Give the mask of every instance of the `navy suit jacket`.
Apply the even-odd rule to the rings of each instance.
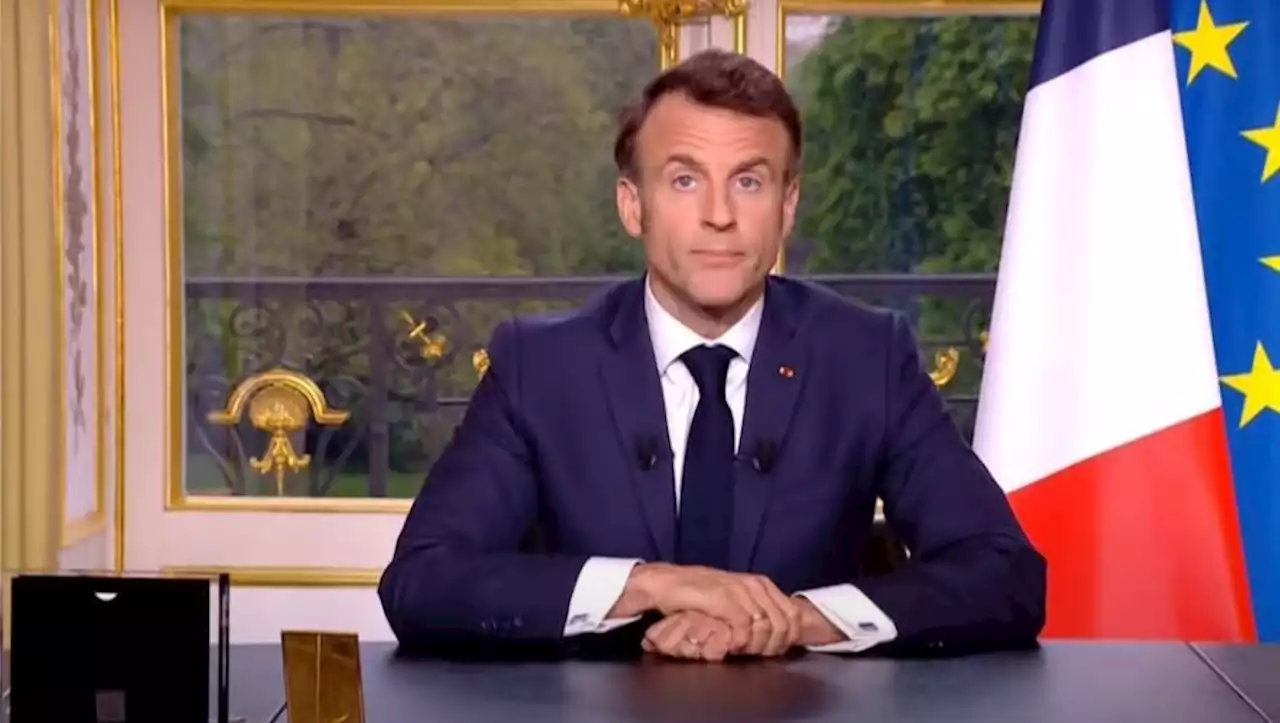
[[[957,431],[922,363],[909,327],[898,314],[868,308],[806,281],[772,276],[767,282],[763,317],[748,377],[734,499],[731,569],[766,574],[784,593],[852,581],[896,623],[898,639],[871,652],[949,650],[1033,643],[1044,623],[1045,563],[1019,527],[1004,494]],[[562,636],[569,603],[581,566],[592,555],[672,561],[675,553],[676,505],[662,394],[644,310],[644,280],[620,282],[580,310],[564,315],[512,319],[496,326],[489,349],[491,367],[479,383],[462,422],[413,504],[378,589],[387,618],[400,643],[413,646],[541,641],[580,647],[601,636],[633,646],[638,635]],[[857,576],[870,537],[877,497],[883,499],[886,522],[912,553],[907,565],[887,575]],[[525,545],[534,529],[540,533],[540,550]]]

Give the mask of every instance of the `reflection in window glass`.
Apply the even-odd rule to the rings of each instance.
[[[539,279],[639,271],[642,248],[621,231],[614,211],[612,148],[616,112],[658,71],[658,40],[650,22],[609,16],[577,18],[350,17],[183,14],[179,20],[176,64],[181,152],[181,261],[185,284],[186,488],[192,494],[277,495],[275,475],[255,469],[248,459],[265,455],[270,435],[247,418],[231,430],[208,421],[207,414],[225,407],[231,390],[253,373],[281,366],[300,372],[319,384],[331,405],[352,415],[341,427],[307,426],[287,434],[296,455],[311,454],[310,465],[286,475],[285,496],[412,497],[455,426],[477,377],[478,352],[495,322],[511,314],[573,304],[589,289],[571,283],[543,284]]]

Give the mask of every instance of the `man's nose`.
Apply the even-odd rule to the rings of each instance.
[[[718,232],[724,232],[732,229],[736,224],[736,215],[733,202],[727,189],[716,187],[712,187],[704,196],[702,207],[702,223],[705,227]]]

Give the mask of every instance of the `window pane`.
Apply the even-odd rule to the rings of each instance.
[[[796,241],[787,268],[815,272],[995,271],[1011,179],[1013,159],[1035,36],[1035,17],[922,17],[788,16],[786,79],[801,103],[806,127],[805,189]]]
[[[859,281],[848,277],[836,282],[867,300],[904,310],[915,326],[929,361],[940,352],[958,351],[958,368],[944,385],[967,429],[981,373],[982,331],[986,327],[1005,218],[1022,107],[1034,45],[1037,19],[1030,16],[950,16],[873,17],[789,14],[786,19],[785,77],[802,108],[805,125],[805,175],[796,233],[785,261],[789,274],[900,274],[898,280]],[[958,273],[986,275],[944,278],[925,275]]]
[[[181,147],[181,248],[185,295],[186,488],[190,494],[278,495],[276,467],[266,468],[273,448],[282,462],[310,454],[310,464],[283,474],[284,495],[412,497],[452,432],[478,376],[472,354],[486,341],[493,323],[514,313],[574,304],[592,289],[582,283],[553,283],[547,278],[638,271],[642,249],[621,231],[614,211],[612,145],[616,112],[658,71],[657,36],[650,22],[619,17],[533,18],[264,16],[191,13],[179,16],[177,61]],[[276,442],[246,414],[235,426],[208,420],[227,405],[232,390],[253,374],[283,367],[316,382],[329,404],[351,415],[343,424],[292,429],[277,416]]]

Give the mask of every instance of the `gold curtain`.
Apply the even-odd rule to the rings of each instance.
[[[58,320],[58,256],[54,223],[50,22],[50,0],[0,0],[0,563],[8,574],[19,570],[56,569],[58,556],[60,457],[57,340]]]

